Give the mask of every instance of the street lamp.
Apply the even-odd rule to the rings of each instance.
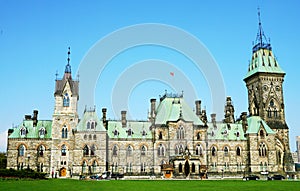
[[[31,168],[29,166],[30,158],[30,154],[27,155],[28,160],[28,164],[27,169]]]

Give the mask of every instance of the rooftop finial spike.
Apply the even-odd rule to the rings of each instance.
[[[67,64],[65,69],[65,73],[71,73],[70,59],[70,53],[71,55],[70,51],[70,47],[68,47],[68,53]]]
[[[262,27],[261,18],[260,9],[258,6],[258,14],[259,28],[256,39],[255,44],[253,48],[253,52],[254,52],[262,48],[270,50],[272,49],[270,43],[264,34]]]

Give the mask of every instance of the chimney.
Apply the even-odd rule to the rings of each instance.
[[[127,126],[126,113],[126,111],[121,111],[121,116],[122,126],[123,128]]]
[[[38,110],[34,110],[33,113],[33,117],[32,118],[33,122],[33,126],[36,127],[38,122],[37,117],[38,119]]]
[[[107,130],[107,125],[106,116],[107,108],[102,108],[102,118],[103,124],[106,130]]]
[[[153,124],[154,123],[155,117],[156,103],[156,99],[150,99],[151,106],[150,115],[150,120]]]
[[[198,117],[201,116],[201,100],[197,100],[195,101],[196,109],[196,114]]]

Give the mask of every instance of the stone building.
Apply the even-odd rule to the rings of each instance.
[[[79,81],[73,79],[69,59],[62,79],[57,79],[54,94],[55,102],[52,120],[38,120],[38,111],[34,111],[33,116],[27,114],[24,120],[16,127],[8,130],[7,168],[21,169],[28,168],[44,172],[61,177],[69,177],[82,174],[98,174],[104,171],[118,172],[127,175],[159,175],[163,172],[168,177],[201,177],[206,178],[208,174],[221,174],[242,175],[246,173],[284,173],[293,171],[293,162],[289,146],[289,133],[285,118],[283,91],[283,84],[285,73],[280,67],[273,54],[270,43],[265,38],[259,21],[259,28],[258,37],[252,51],[252,58],[246,75],[244,79],[248,92],[248,107],[249,113],[243,112],[238,119],[235,119],[234,106],[230,97],[225,98],[224,119],[217,122],[215,114],[211,114],[209,121],[205,109],[201,108],[201,100],[195,100],[195,111],[185,102],[183,94],[166,93],[157,100],[151,99],[148,119],[143,121],[127,120],[126,111],[121,111],[121,120],[107,120],[106,108],[102,108],[102,117],[97,116],[95,108],[86,109],[80,119],[77,110],[77,106],[79,99]]]

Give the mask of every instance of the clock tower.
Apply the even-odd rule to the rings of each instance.
[[[285,171],[288,171],[287,166],[290,161],[289,136],[289,131],[286,123],[283,93],[283,85],[285,73],[281,68],[274,55],[269,41],[264,34],[260,18],[260,12],[259,15],[259,28],[256,40],[252,50],[252,58],[250,62],[246,76],[244,79],[248,92],[248,108],[250,116],[260,116],[276,134],[277,143],[277,161],[280,168],[285,168]]]

